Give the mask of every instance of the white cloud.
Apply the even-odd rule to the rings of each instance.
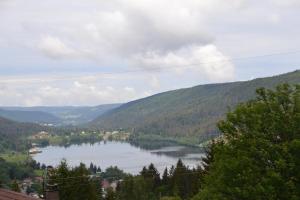
[[[38,45],[38,48],[46,55],[52,58],[59,58],[72,57],[76,55],[76,51],[73,49],[69,47],[58,38],[56,37],[48,36],[46,36],[42,38]]]
[[[270,14],[269,17],[269,21],[274,24],[278,24],[279,23],[281,19],[280,15],[276,14]]]
[[[300,1],[298,0],[269,0],[270,2],[275,4],[279,6],[285,7],[296,6],[300,6]]]
[[[232,80],[234,77],[234,65],[231,63],[230,58],[222,54],[214,45],[198,46],[193,45],[179,49],[180,50],[171,51],[167,53],[161,52],[147,52],[144,54],[139,54],[132,57],[131,61],[134,66],[142,67],[149,70],[154,69],[165,69],[172,70],[178,73],[182,73],[187,70],[192,70],[209,79],[214,81],[219,82],[227,80]]]
[[[32,0],[21,1],[17,0],[0,0],[0,52],[2,56],[0,66],[1,78],[0,83],[6,83],[5,87],[0,87],[1,98],[0,103],[4,105],[32,105],[97,104],[113,102],[122,102],[163,91],[209,82],[218,82],[236,79],[240,74],[245,75],[242,79],[247,79],[250,69],[242,66],[251,66],[244,63],[235,62],[236,66],[230,61],[231,57],[243,57],[282,51],[289,51],[299,44],[299,0],[274,0],[262,1],[240,0],[112,0],[77,0],[73,1],[47,0],[40,1]],[[130,74],[117,72],[135,70],[140,72]],[[20,75],[20,77],[3,77],[7,74]],[[105,75],[100,73],[109,72]],[[73,77],[73,73],[78,75]]]
[[[107,85],[100,85],[96,83],[92,84],[79,81],[74,81],[73,84],[61,84],[56,86],[49,84],[34,84],[21,85],[17,83],[15,84],[11,84],[7,87],[0,87],[0,94],[4,94],[1,99],[1,106],[15,105],[28,106],[51,105],[58,105],[62,106],[67,105],[97,105],[111,103],[120,103],[129,101],[135,99],[144,97],[149,94],[143,91],[138,91],[134,88],[129,86],[123,87],[114,87]],[[27,91],[30,90],[30,93]]]
[[[152,74],[149,82],[149,83],[151,87],[155,89],[159,89],[160,87],[160,81],[157,76],[153,75]]]

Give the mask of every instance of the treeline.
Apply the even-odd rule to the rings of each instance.
[[[171,196],[177,197],[180,199],[189,199],[194,196],[198,192],[204,172],[203,168],[195,168],[191,169],[184,165],[180,159],[176,165],[168,169],[167,167],[161,176],[153,164],[143,168],[139,175],[133,176],[125,173],[116,167],[110,167],[105,170],[105,172],[101,172],[101,168],[91,163],[88,169],[82,162],[78,167],[70,168],[66,161],[62,161],[60,165],[57,168],[49,169],[48,174],[47,184],[55,187],[49,189],[58,191],[61,200],[91,199],[108,200],[118,199],[119,200],[138,200],[143,199],[148,200],[158,200],[162,197]],[[105,180],[111,183],[115,181],[118,182],[114,192],[113,188],[109,188],[105,191],[102,190],[102,181]]]
[[[191,169],[184,165],[180,159],[174,168],[173,165],[170,169],[166,168],[161,176],[158,171],[153,164],[150,164],[149,167],[144,167],[140,174],[136,176],[129,176],[125,178],[122,182],[120,182],[114,195],[111,195],[110,199],[127,200],[127,199],[136,200],[144,199],[151,200],[158,200],[164,197],[175,197],[179,199],[189,199],[198,193],[201,183],[204,172],[202,168],[195,168]]]

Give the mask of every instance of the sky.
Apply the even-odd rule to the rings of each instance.
[[[122,103],[170,90],[203,84],[247,80],[289,72],[300,69],[300,0],[156,0],[15,0],[0,0],[0,106],[33,106],[96,105],[112,103]]]

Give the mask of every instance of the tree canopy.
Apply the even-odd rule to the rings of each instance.
[[[229,112],[226,119],[220,122],[218,126],[223,135],[214,146],[214,151],[213,161],[210,166],[208,174],[205,178],[205,182],[200,192],[194,199],[205,199],[209,200],[216,199],[228,200],[237,199],[254,199],[258,200],[275,199],[293,199],[295,200],[300,198],[300,105],[300,86],[291,86],[286,83],[277,87],[275,91],[269,90],[262,88],[257,90],[257,99],[239,105],[233,112]]]

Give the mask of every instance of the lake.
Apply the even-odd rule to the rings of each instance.
[[[193,167],[200,164],[200,160],[203,155],[199,149],[182,146],[170,146],[158,149],[150,150],[146,150],[132,145],[128,143],[122,142],[111,141],[109,142],[102,142],[91,144],[72,145],[67,147],[51,146],[41,148],[42,153],[33,155],[33,158],[38,162],[48,165],[57,166],[62,159],[66,159],[70,166],[76,166],[81,162],[89,166],[91,162],[99,166],[103,170],[111,166],[116,166],[128,173],[135,174],[139,173],[142,170],[143,166],[147,166],[152,162],[158,170],[162,173],[165,168],[176,164],[179,158],[188,166]]]

